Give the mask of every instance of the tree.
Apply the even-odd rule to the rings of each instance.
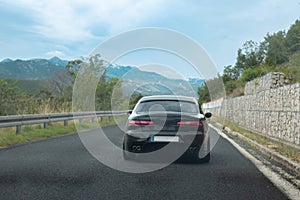
[[[266,42],[268,43],[266,59],[266,63],[269,65],[273,65],[275,66],[279,64],[281,64],[288,61],[288,49],[285,42],[285,33],[284,31],[280,31],[271,35],[269,33],[265,38]]]
[[[119,83],[117,84],[119,80],[118,78],[112,78],[106,81],[105,79],[99,81],[97,87],[95,97],[96,110],[111,110],[112,94],[114,90],[117,90],[120,96],[119,99],[113,99],[116,101],[120,100],[122,95],[120,92],[121,92]],[[117,102],[118,105],[118,103],[120,104],[122,102]]]
[[[296,21],[287,32],[282,31],[272,34],[268,33],[262,42],[258,43],[251,40],[244,43],[242,47],[238,49],[235,66],[225,66],[222,77],[225,85],[227,95],[236,96],[241,94],[245,83],[263,75],[270,71],[274,70],[283,72],[293,78],[294,82],[298,81],[299,64],[298,53],[300,50],[300,20],[296,20]]]
[[[74,81],[76,77],[81,65],[82,65],[83,61],[81,60],[72,60],[74,61],[69,61],[66,66],[67,72],[72,78]]]
[[[53,110],[60,112],[67,112],[71,111],[72,95],[73,83],[74,81],[72,76],[67,72],[61,72],[59,73],[55,73],[54,77],[52,77],[47,80],[43,82],[43,88],[40,93],[41,95],[42,93],[44,97],[46,93],[47,94],[51,94],[49,96],[48,103],[50,103],[50,98],[51,100],[51,106]]]
[[[211,100],[210,97],[208,88],[206,84],[206,82],[203,86],[199,87],[198,88],[198,95],[199,97],[198,102],[200,106],[205,102],[209,102]]]
[[[298,51],[300,51],[300,20],[296,20],[296,22],[291,26],[286,35],[286,43],[288,47],[290,53],[292,54]]]
[[[238,79],[236,78],[240,77],[244,70],[251,68],[260,66],[264,61],[266,56],[266,46],[265,42],[259,43],[258,43],[251,40],[247,41],[244,43],[242,48],[238,49],[238,54],[235,65],[233,69],[228,69],[228,68],[225,70],[234,70],[234,76],[236,76],[232,79]]]
[[[242,49],[238,49],[238,53],[236,61],[234,68],[238,77],[240,77],[240,76],[242,73],[246,68],[245,64],[246,62],[246,57],[244,53],[243,55]]]
[[[261,55],[260,46],[258,43],[251,40],[250,41],[246,41],[243,45],[243,51],[245,55],[245,65],[244,69],[246,69],[252,67],[256,67],[260,65],[262,63],[263,59],[263,55]]]
[[[17,107],[16,107],[18,99],[17,94],[17,89],[16,85],[13,85],[11,88],[8,84],[4,79],[0,79],[0,97],[1,95],[0,102],[0,115],[12,115],[17,113]]]
[[[223,72],[223,76],[222,76],[224,83],[225,83],[231,80],[235,80],[239,78],[239,73],[237,69],[238,68],[236,68],[231,65],[227,66],[225,66]]]
[[[105,82],[105,73],[106,67],[104,61],[99,54],[97,54],[85,59],[81,62],[77,62],[73,65],[68,65],[70,66],[69,70],[72,76],[77,78],[74,80],[72,100],[73,110],[77,112],[84,111],[90,111],[95,109],[95,103],[96,91],[99,86],[98,85],[99,82]],[[105,101],[105,99],[102,100]]]
[[[129,103],[129,109],[132,110],[135,106],[137,103],[143,96],[141,93],[135,93],[137,94],[133,94],[130,98]]]

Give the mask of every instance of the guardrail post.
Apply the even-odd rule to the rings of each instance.
[[[20,134],[21,132],[21,125],[17,125],[16,128],[16,134]]]
[[[94,124],[95,122],[95,118],[93,116],[91,119],[91,123]]]
[[[64,126],[68,126],[68,120],[64,120]]]
[[[48,129],[48,122],[45,122],[44,124],[44,128],[47,129]]]
[[[100,115],[99,120],[101,123],[102,121],[102,117]]]

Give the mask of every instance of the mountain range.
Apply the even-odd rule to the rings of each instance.
[[[140,70],[136,67],[130,66],[109,65],[106,69],[106,75],[108,79],[114,77],[123,79],[123,91],[130,91],[134,93],[141,93],[145,95],[156,94],[171,94],[176,90],[176,94],[185,95],[192,95],[192,93],[197,94],[197,88],[203,84],[205,80],[194,78],[190,78],[187,80],[168,78],[158,73]],[[0,78],[11,79],[24,80],[28,81],[32,80],[41,81],[54,77],[56,73],[66,72],[66,66],[68,62],[67,60],[63,60],[57,57],[55,57],[48,59],[36,59],[24,60],[18,59],[14,60],[10,59],[5,59],[0,62]],[[192,86],[193,91],[190,90]]]
[[[9,59],[5,59],[0,62],[0,77],[3,78],[17,79],[26,80],[37,80],[46,79],[52,76],[57,72],[63,72],[65,69],[66,64],[67,66],[68,61],[59,59],[58,57],[54,57],[50,59],[37,59],[23,60],[19,59],[13,60]]]

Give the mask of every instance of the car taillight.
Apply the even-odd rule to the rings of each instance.
[[[203,126],[202,122],[196,121],[179,121],[181,122],[177,122],[177,125],[181,126],[185,125],[190,126]]]
[[[154,123],[152,121],[148,121],[138,120],[132,120],[128,123],[131,125],[151,125]]]

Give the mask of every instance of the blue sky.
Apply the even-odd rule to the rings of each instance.
[[[116,0],[112,1],[102,0],[53,0],[49,1],[27,0],[0,0],[0,59],[9,58],[15,59],[44,58],[49,58],[53,56],[58,56],[65,59],[73,59],[89,55],[98,44],[113,36],[133,29],[147,27],[157,27],[171,29],[184,34],[198,42],[207,52],[221,73],[224,66],[234,64],[238,48],[247,40],[261,41],[266,34],[288,29],[300,16],[300,0],[255,0],[251,1],[229,0],[225,1],[209,0],[127,0]]]

